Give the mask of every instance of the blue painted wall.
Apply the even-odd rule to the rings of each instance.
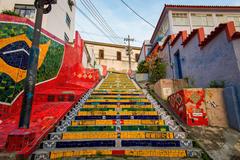
[[[223,31],[201,50],[199,46],[198,36],[196,34],[192,39],[184,48],[181,44],[183,39],[179,38],[175,45],[171,49],[171,57],[173,61],[174,55],[179,49],[183,76],[185,78],[191,79],[189,80],[193,82],[193,87],[208,87],[210,82],[214,80],[219,81],[225,81],[226,86],[230,86],[234,85],[235,86],[240,84],[240,73],[237,62],[237,57],[236,57],[232,41],[228,41],[225,30]],[[172,73],[169,69],[166,76],[173,79],[177,77],[173,77]],[[174,68],[176,69],[177,65],[173,64]],[[163,54],[167,54],[166,50]],[[170,61],[169,58],[165,61]]]

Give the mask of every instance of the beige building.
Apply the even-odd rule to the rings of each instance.
[[[122,45],[106,43],[89,41],[85,41],[85,44],[88,50],[89,54],[94,55],[95,59],[95,64],[98,65],[98,64],[102,65],[106,65],[108,70],[110,71],[127,72],[129,68],[129,59],[127,55],[126,48],[126,46]],[[138,70],[137,69],[137,62],[141,48],[137,47],[130,47],[132,48],[131,55],[131,69],[134,71]]]
[[[72,42],[73,40],[75,28],[75,10],[74,3],[75,5],[75,0],[58,0],[56,5],[52,5],[52,11],[48,14],[43,16],[43,22],[42,27],[46,30],[59,38],[63,40]],[[36,10],[33,4],[35,0],[0,0],[0,12],[4,11],[5,10],[10,10],[14,11],[21,16],[24,17],[28,18],[34,22],[35,20]]]

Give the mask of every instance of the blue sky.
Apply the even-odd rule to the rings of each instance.
[[[125,37],[129,35],[135,39],[133,44],[137,46],[141,46],[143,41],[143,40],[151,38],[154,29],[138,17],[130,10],[119,0],[90,0],[97,8],[101,14],[114,31],[120,37]],[[199,5],[240,5],[240,0],[125,0],[126,3],[147,20],[154,25],[156,25],[162,11],[164,4],[176,4]],[[80,13],[77,11],[76,20],[76,30],[80,31],[81,36],[85,39],[88,40],[113,43],[97,29]],[[96,21],[93,18],[80,2],[80,0],[78,0],[77,4],[80,9],[84,12],[94,21]],[[123,39],[114,39],[115,43],[119,42],[123,43]]]

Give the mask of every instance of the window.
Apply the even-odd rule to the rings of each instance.
[[[121,61],[121,52],[118,51],[117,54],[117,60]]]
[[[195,26],[214,26],[213,20],[213,16],[210,14],[191,14],[192,20],[192,25]]]
[[[139,54],[135,54],[135,61],[138,62]]]
[[[104,50],[99,50],[99,59],[104,59]]]
[[[66,15],[66,23],[70,29],[71,21],[71,20],[67,12]]]
[[[14,11],[21,16],[24,17],[33,19],[35,16],[35,7],[33,5],[29,5],[15,4]]]
[[[227,21],[233,21],[235,25],[236,26],[240,26],[240,16],[236,15],[230,15],[232,16],[227,16]]]
[[[64,40],[65,42],[69,42],[69,38],[67,34],[64,32]]]
[[[72,6],[73,8],[74,4],[73,0],[68,0],[68,4],[71,11],[72,11]]]
[[[174,13],[172,14],[173,20],[173,25],[185,25],[183,26],[189,25],[189,21],[187,13]]]
[[[227,21],[227,19],[224,15],[220,14],[216,14],[217,23],[219,24],[222,23],[226,23]]]

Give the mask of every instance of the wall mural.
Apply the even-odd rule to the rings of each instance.
[[[26,72],[28,61],[32,40],[33,29],[27,25],[21,24],[0,22],[0,102],[11,103],[15,98],[23,89],[23,84],[26,77]],[[56,76],[60,67],[64,51],[64,45],[42,34],[40,41],[40,49],[38,65],[38,69],[37,82],[45,81],[52,78]]]
[[[184,89],[175,93],[168,97],[168,102],[169,100],[170,105],[173,109],[187,125],[191,126],[200,125],[208,125],[208,121],[205,104],[205,91],[202,89]]]

